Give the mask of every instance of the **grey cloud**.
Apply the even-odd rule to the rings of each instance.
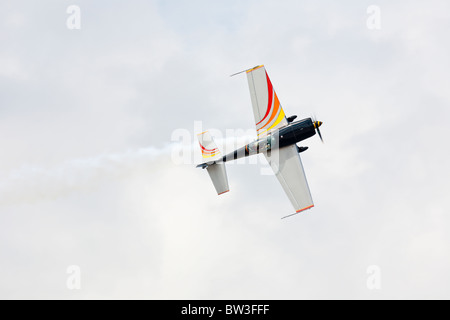
[[[0,92],[1,201],[0,212],[0,296],[6,298],[231,298],[295,299],[300,298],[448,298],[448,235],[448,152],[445,147],[448,114],[448,3],[438,0],[429,2],[380,2],[382,30],[370,30],[366,28],[367,7],[374,3],[293,1],[233,2],[228,6],[199,1],[187,4],[139,1],[135,4],[77,1],[82,11],[82,30],[66,30],[65,3],[20,1],[1,5]],[[315,138],[303,142],[310,148],[302,157],[316,207],[305,214],[284,221],[278,218],[292,212],[290,205],[274,176],[262,176],[257,165],[228,166],[231,193],[217,198],[206,172],[194,169],[192,164],[176,165],[167,152],[150,157],[138,151],[164,149],[176,128],[192,131],[196,120],[203,120],[204,129],[252,129],[253,121],[245,76],[229,78],[230,74],[260,63],[265,63],[286,113],[306,117],[314,113],[323,121],[324,146]],[[67,265],[79,264],[82,271],[82,291],[69,291],[65,286]],[[382,272],[382,291],[367,290],[367,266],[379,265]],[[41,193],[55,196],[29,202]],[[121,155],[122,163],[107,155]]]

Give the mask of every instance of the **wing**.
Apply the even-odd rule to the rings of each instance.
[[[255,121],[258,137],[262,137],[266,135],[271,131],[287,125],[288,123],[285,117],[285,114],[281,106],[264,66],[259,66],[247,71],[247,77],[249,86]]]
[[[296,211],[298,213],[304,210],[312,208],[314,205],[299,154],[297,150],[296,144],[278,149],[272,150],[269,157],[266,153],[265,155],[275,173],[285,192],[290,200]]]

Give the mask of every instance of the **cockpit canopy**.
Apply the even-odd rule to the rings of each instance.
[[[260,139],[251,143],[248,145],[248,149],[250,153],[258,153],[270,150],[273,146],[275,143],[275,137],[272,136],[274,135],[267,135],[269,136]]]

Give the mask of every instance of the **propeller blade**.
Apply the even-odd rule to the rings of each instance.
[[[323,143],[324,143],[323,138],[322,136],[319,128],[322,124],[322,122],[320,121],[316,121],[312,122],[314,123],[314,128],[316,129],[319,136],[322,142]]]
[[[319,136],[322,142],[323,143],[324,143],[321,133],[319,127],[316,128]]]

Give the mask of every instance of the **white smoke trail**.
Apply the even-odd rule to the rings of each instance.
[[[165,155],[169,155],[172,147],[172,144],[160,149],[151,147],[132,150],[122,153],[101,155],[94,157],[67,161],[55,167],[49,168],[33,166],[24,166],[11,172],[0,179],[0,205],[16,204],[23,203],[31,203],[44,200],[53,199],[66,195],[76,190],[92,188],[96,186],[102,181],[108,179],[117,179],[122,178],[131,172],[144,169],[148,170],[152,170],[152,164],[157,158]]]
[[[95,189],[101,182],[118,179],[125,179],[138,171],[147,173],[157,170],[170,170],[169,166],[180,165],[185,165],[195,171],[195,165],[203,162],[197,140],[187,144],[173,142],[162,148],[150,147],[127,151],[123,153],[107,154],[86,158],[70,160],[53,167],[24,166],[0,176],[0,205],[22,204],[54,199],[64,196],[76,191]],[[215,141],[224,152],[229,152],[244,145],[254,138],[250,136],[235,138],[220,138]],[[253,160],[245,162],[247,164],[257,163],[254,157]]]

